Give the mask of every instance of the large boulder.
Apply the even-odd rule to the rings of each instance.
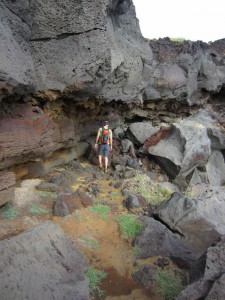
[[[15,181],[15,175],[13,172],[9,172],[4,171],[0,172],[0,206],[1,206],[10,201],[13,201],[15,196],[15,188],[14,186],[16,182]]]
[[[66,237],[61,229],[50,221],[47,221],[17,236],[0,242],[0,252],[1,256],[0,271],[0,280],[1,300],[7,300],[11,299],[22,300],[26,299],[31,300],[54,300],[71,299],[89,300],[88,280],[85,274],[87,267],[87,260],[79,251],[75,249],[71,241]]]
[[[162,167],[179,186],[186,187],[191,184],[193,185],[199,183],[209,183],[210,185],[221,186],[225,181],[225,167],[223,155],[220,150],[224,149],[225,131],[224,129],[210,112],[206,110],[199,110],[195,115],[178,122],[172,124],[172,132],[156,144],[148,148],[148,152],[156,157]]]
[[[158,221],[154,219],[149,217],[144,216],[139,218],[139,221],[144,224],[144,228],[140,234],[136,237],[134,242],[136,247],[138,245],[139,250],[135,257],[140,258],[147,258],[153,256],[161,255],[163,256],[170,257],[178,262],[182,262],[186,267],[190,267],[193,263],[196,258],[188,247],[184,245],[179,236],[175,234],[171,231],[164,225]]]
[[[225,233],[225,187],[215,187],[209,186],[203,190],[193,199],[186,197],[181,193],[174,193],[171,198],[161,203],[156,211],[157,216],[172,229],[180,233],[183,237],[184,243],[198,256],[202,255],[213,242],[217,241],[220,236]]]
[[[143,145],[146,139],[150,138],[153,135],[160,129],[151,125],[153,124],[150,123],[138,122],[135,123],[132,123],[128,128],[126,132],[126,134],[131,141],[139,147]]]
[[[208,249],[205,255],[206,259],[203,276],[199,279],[195,281],[191,284],[179,294],[176,300],[186,300],[193,299],[191,300],[204,299],[210,300],[215,299],[224,299],[225,291],[224,279],[225,271],[225,236],[222,236],[220,240],[213,246]]]

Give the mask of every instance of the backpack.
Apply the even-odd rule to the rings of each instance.
[[[101,143],[104,144],[108,144],[109,142],[109,129],[102,129]]]

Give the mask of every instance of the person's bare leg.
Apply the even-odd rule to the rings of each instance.
[[[102,155],[99,155],[99,166],[101,169],[102,165]]]
[[[105,171],[109,170],[108,169],[108,157],[106,157],[104,158],[105,166]]]

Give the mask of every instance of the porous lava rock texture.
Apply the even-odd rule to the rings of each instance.
[[[70,240],[66,237],[61,229],[50,221],[47,221],[17,236],[0,242],[0,252],[1,256],[0,271],[0,278],[1,300],[13,299],[22,300],[24,299],[49,300],[73,299],[88,300],[89,298],[88,280],[85,274],[87,267],[87,261],[83,254],[76,250]]]
[[[146,85],[148,80],[146,73],[152,57],[151,49],[142,37],[137,19],[135,15],[135,9],[131,0],[86,0],[46,1],[42,0],[34,1],[4,1],[0,2],[0,27],[1,31],[0,64],[0,73],[2,97],[16,93],[21,94],[32,91],[45,91],[50,90],[59,91],[70,98],[81,99],[89,97],[95,97],[109,100],[120,99],[124,101],[129,101],[137,96]]]

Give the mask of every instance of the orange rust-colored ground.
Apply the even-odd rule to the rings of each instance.
[[[146,291],[136,284],[132,278],[131,274],[135,270],[134,263],[136,261],[135,256],[134,248],[132,245],[132,239],[122,237],[117,223],[115,220],[116,216],[128,212],[122,203],[124,198],[119,190],[109,185],[109,181],[103,178],[98,182],[94,182],[101,186],[102,193],[97,198],[105,200],[114,207],[108,215],[106,220],[104,220],[99,216],[90,211],[87,207],[66,218],[58,218],[54,217],[53,221],[60,225],[60,226],[78,249],[87,256],[92,267],[106,272],[107,276],[102,282],[101,287],[105,292],[105,296],[102,298],[107,300],[114,299],[128,300],[163,299],[158,296],[152,294],[151,291]],[[99,248],[89,246],[82,242],[82,237],[87,237],[92,238],[99,243]],[[83,178],[80,180],[85,188],[85,181]],[[78,184],[74,184],[74,189],[78,188]],[[98,299],[97,295],[95,299]]]
[[[75,247],[79,249],[87,258],[91,266],[99,270],[103,270],[107,273],[107,277],[103,279],[100,288],[104,290],[106,294],[100,299],[109,300],[117,299],[120,300],[143,300],[147,299],[158,300],[163,299],[158,296],[152,294],[151,291],[147,291],[140,286],[138,286],[132,278],[131,274],[135,270],[134,263],[136,261],[134,249],[132,245],[132,239],[125,238],[121,236],[118,224],[115,220],[116,216],[128,212],[123,205],[124,197],[119,190],[109,185],[109,180],[106,176],[93,182],[100,186],[102,192],[98,195],[98,199],[107,201],[112,211],[108,214],[106,219],[102,219],[102,217],[94,213],[88,208],[84,208],[75,211],[75,213],[66,217],[55,217],[50,214],[52,213],[35,215],[30,213],[29,208],[32,204],[32,198],[21,211],[23,213],[10,220],[0,218],[0,222],[3,226],[3,231],[0,230],[0,239],[6,238],[9,235],[15,235],[39,223],[49,219],[58,224],[73,243]],[[77,178],[72,187],[74,191],[78,188],[83,190],[88,186],[85,172]],[[45,207],[50,211],[54,201],[51,197],[45,198],[40,198],[38,206]],[[97,245],[91,245],[84,242],[84,238],[90,239],[94,239]],[[98,295],[94,295],[91,299],[99,300]],[[35,201],[37,201],[37,196],[40,195],[35,192]]]

